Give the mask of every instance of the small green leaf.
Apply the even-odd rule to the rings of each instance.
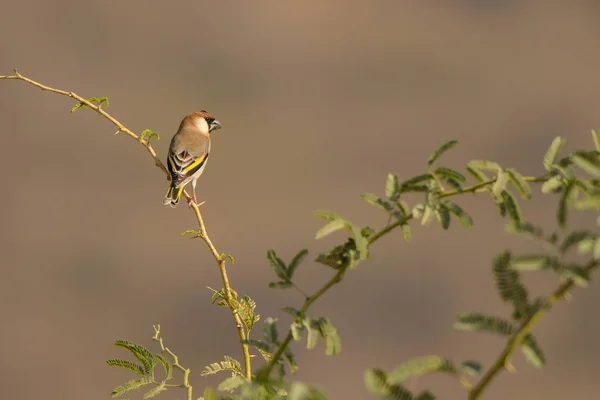
[[[386,197],[392,201],[398,201],[400,194],[400,186],[398,178],[395,174],[390,173],[387,178],[386,185],[385,193]]]
[[[277,318],[268,317],[265,321],[264,324],[264,338],[266,343],[277,343],[278,339],[278,333],[276,324],[277,320]]]
[[[416,218],[418,219],[421,218],[423,214],[425,209],[425,205],[421,203],[419,203],[414,206],[412,210],[412,215]]]
[[[285,359],[287,360],[290,368],[290,371],[293,375],[299,368],[294,355],[290,349],[289,347],[286,347],[284,354]]]
[[[545,364],[545,357],[543,352],[532,335],[530,334],[525,337],[525,338],[522,344],[522,351],[528,361],[537,368],[542,368]]]
[[[514,223],[522,223],[522,217],[520,209],[517,203],[509,192],[505,190],[501,193],[504,206],[505,205],[509,215],[511,219]]]
[[[466,177],[461,173],[460,172],[450,168],[444,167],[439,167],[435,170],[434,174],[439,176],[441,177],[450,178],[460,182],[464,182],[466,181]]]
[[[443,204],[441,204],[437,210],[435,212],[437,218],[441,225],[444,230],[448,229],[450,225],[450,214],[448,208]]]
[[[597,131],[595,130],[593,130],[591,131],[592,137],[596,151],[600,152],[600,138]]]
[[[428,373],[442,370],[449,364],[448,361],[441,357],[433,355],[431,356],[426,356],[412,359],[398,366],[388,374],[388,382],[393,384],[402,382],[417,376],[423,375]]]
[[[322,227],[315,233],[314,238],[318,240],[340,229],[342,229],[346,227],[347,221],[343,219],[337,219],[335,220],[330,222],[324,226]]]
[[[278,281],[276,282],[270,282],[268,286],[273,289],[287,289],[292,287],[293,285],[294,284],[290,281]]]
[[[564,185],[564,180],[562,176],[558,175],[556,175],[549,179],[545,182],[542,184],[541,189],[542,193],[546,194],[557,191],[559,189]]]
[[[516,170],[512,168],[507,168],[506,171],[509,180],[518,191],[522,198],[527,199],[531,198],[532,195],[532,191],[530,186],[523,176]]]
[[[433,215],[433,208],[428,205],[426,205],[424,209],[422,218],[421,219],[421,225],[426,225],[430,222]]]
[[[577,152],[571,156],[572,161],[577,165],[588,173],[596,178],[600,178],[600,161],[598,158],[597,152]]]
[[[459,206],[455,203],[447,200],[443,202],[443,203],[446,208],[457,217],[462,225],[466,228],[471,227],[473,223],[472,219],[469,214],[468,214]]]
[[[487,170],[498,173],[502,170],[501,166],[497,163],[492,161],[482,160],[473,160],[468,163],[468,166],[473,167],[478,170]]]
[[[572,280],[577,286],[583,287],[587,287],[590,281],[590,277],[588,272],[584,269],[580,267],[576,266],[572,266],[568,267],[564,267],[559,271],[562,277]]]
[[[432,174],[426,173],[428,174],[424,174],[413,177],[403,182],[402,181],[401,187],[413,186],[417,184],[425,181],[429,181],[435,178]]]
[[[569,250],[572,246],[577,245],[584,240],[590,239],[595,237],[595,235],[589,231],[581,230],[577,230],[570,233],[564,240],[560,247],[560,251],[564,253]]]
[[[160,140],[160,135],[155,131],[148,129],[144,129],[141,134],[140,137],[139,141],[142,142],[149,142],[151,138],[156,137],[157,140]]]
[[[282,310],[295,318],[299,318],[302,314],[301,311],[293,307],[285,306],[287,307],[283,307]]]
[[[292,336],[295,341],[300,341],[302,338],[305,327],[302,325],[296,322],[295,322],[291,324],[290,329]]]
[[[139,388],[152,382],[150,377],[143,377],[131,380],[115,388],[111,393],[111,397],[117,397],[123,394]]]
[[[497,333],[506,336],[514,333],[516,329],[513,324],[501,318],[489,316],[477,313],[460,313],[458,316],[454,326],[456,330],[479,331],[485,331],[493,333]]]
[[[393,205],[385,199],[382,199],[375,195],[371,193],[364,193],[360,195],[364,201],[386,212],[391,214],[395,211]]]
[[[128,341],[122,340],[118,340],[113,344],[116,346],[125,348],[133,354],[143,366],[145,374],[149,374],[152,370],[157,361],[155,357],[149,350],[142,346]]]
[[[558,222],[560,227],[564,229],[566,227],[568,210],[569,205],[571,198],[571,192],[574,188],[574,185],[572,181],[569,181],[566,186],[560,198],[557,212],[557,216]]]
[[[320,211],[315,211],[313,214],[318,217],[323,218],[329,221],[331,221],[342,218],[340,214],[336,213],[337,212],[329,211],[322,210]]]
[[[172,370],[173,370],[171,362],[165,357],[160,354],[156,354],[155,356],[160,363],[162,364],[165,371],[165,381],[171,379],[172,377]]]
[[[364,376],[365,385],[369,391],[374,394],[384,395],[388,393],[388,388],[389,384],[387,380],[387,376],[386,372],[381,369],[377,368],[366,369]]]
[[[303,320],[304,323],[305,328],[306,327],[308,331],[307,340],[307,349],[313,349],[317,345],[319,334],[318,328],[313,326],[313,324],[308,320],[304,321]]]
[[[289,278],[286,265],[278,256],[274,250],[272,249],[267,251],[267,258],[270,265],[278,277],[284,281],[288,282]]]
[[[479,182],[485,182],[489,181],[489,177],[478,168],[472,165],[468,164],[466,168],[469,173]]]
[[[543,164],[545,169],[550,172],[552,169],[556,160],[559,151],[564,144],[565,140],[561,137],[556,137],[551,144],[544,157]]]
[[[154,388],[147,392],[143,395],[143,399],[146,399],[154,397],[163,391],[167,390],[165,386],[167,382],[162,382]]]
[[[550,256],[544,255],[531,254],[529,255],[516,256],[510,259],[510,267],[516,270],[539,270],[547,268],[552,265],[552,260]]]
[[[326,355],[335,355],[340,353],[341,349],[341,341],[336,329],[328,318],[320,318],[312,322],[316,324],[319,333],[325,342],[326,351],[325,352]]]
[[[288,268],[288,275],[290,279],[292,278],[294,273],[297,268],[308,254],[309,253],[307,249],[303,249],[297,253],[291,261]]]
[[[233,264],[235,263],[235,260],[233,256],[228,254],[223,253],[222,252],[220,256],[221,260],[222,260],[226,258],[230,258],[229,259],[232,265]]]
[[[443,154],[448,150],[450,149],[459,143],[459,141],[457,140],[450,140],[439,147],[431,154],[428,160],[428,165],[430,166]]]
[[[508,176],[507,172],[503,170],[499,170],[498,173],[496,180],[492,187],[492,193],[495,197],[499,197],[503,191],[505,191],[508,181]]]
[[[111,359],[106,361],[107,365],[112,366],[120,367],[123,368],[128,369],[137,373],[140,375],[145,375],[146,373],[145,369],[142,366],[126,360],[116,359]]]
[[[475,376],[479,375],[481,373],[482,369],[482,368],[481,364],[475,361],[467,360],[469,361],[465,361],[460,364],[459,369],[465,372],[470,375]]]
[[[412,234],[410,226],[408,224],[404,224],[400,226],[403,233],[403,237],[406,242],[410,242],[412,239]]]
[[[600,194],[595,194],[597,195],[590,195],[583,199],[575,202],[574,205],[575,208],[580,210],[593,209],[600,209]]]

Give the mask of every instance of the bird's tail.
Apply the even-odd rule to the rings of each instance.
[[[179,202],[181,195],[183,191],[184,187],[183,185],[178,188],[175,185],[171,184],[167,192],[163,201],[164,206],[165,205],[169,205],[173,208],[175,208]]]

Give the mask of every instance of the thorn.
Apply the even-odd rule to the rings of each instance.
[[[115,136],[121,132],[121,131],[120,127],[114,134]]]
[[[516,373],[517,371],[516,369],[508,359],[505,364],[505,368],[508,372],[512,373]]]
[[[564,297],[565,301],[570,302],[572,300],[572,296],[569,292],[565,292]]]

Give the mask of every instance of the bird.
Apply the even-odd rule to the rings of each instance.
[[[195,190],[197,180],[202,174],[207,163],[211,147],[211,132],[221,128],[220,122],[206,110],[201,110],[187,115],[181,122],[177,131],[171,140],[167,156],[167,168],[171,181],[163,202],[164,205],[170,205],[173,209],[177,206],[185,186],[191,182],[192,186],[192,193],[191,201],[197,203]]]

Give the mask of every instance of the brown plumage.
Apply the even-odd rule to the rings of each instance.
[[[221,124],[207,111],[203,110],[188,115],[182,120],[178,129],[171,141],[167,159],[167,167],[172,181],[162,203],[176,208],[184,188],[188,183],[192,182],[192,201],[197,202],[195,192],[196,182],[202,173],[207,163],[211,145],[210,132],[221,128]]]

